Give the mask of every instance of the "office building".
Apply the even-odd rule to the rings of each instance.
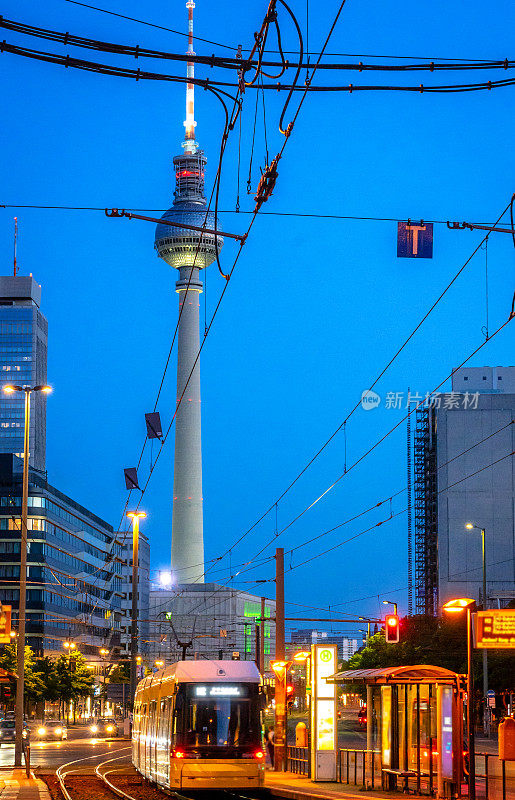
[[[261,614],[261,598],[246,592],[235,590],[213,583],[199,585],[189,584],[172,589],[152,588],[150,594],[149,661],[162,660],[169,664],[182,658],[182,643],[188,645],[185,651],[187,658],[220,658],[231,659],[235,653],[242,660],[256,660],[256,630]],[[275,652],[275,624],[264,621],[264,643],[265,669],[269,669],[269,663]],[[275,617],[275,601],[266,599],[264,619]]]
[[[447,600],[458,597],[471,597],[483,605],[481,528],[485,529],[487,590],[486,607],[504,607],[515,599],[515,519],[514,515],[515,435],[515,367],[464,367],[455,372],[452,379],[452,392],[438,394],[423,408],[418,411],[414,438],[415,608],[417,613],[436,614]],[[464,526],[471,522],[475,527],[470,530]]]
[[[71,641],[87,656],[97,656],[101,647],[109,648],[114,655],[120,649],[122,583],[121,546],[111,526],[94,514],[49,484],[40,472],[30,469],[29,476],[26,631],[27,642],[38,656],[63,653],[63,641]],[[23,461],[16,456],[9,454],[0,454],[0,603],[13,606],[13,629],[16,630],[19,599],[21,502]]]
[[[47,380],[47,349],[48,323],[40,310],[41,302],[41,288],[31,276],[17,276],[0,277],[0,391],[4,384],[31,385],[44,385]],[[0,453],[11,453],[22,458],[24,450],[24,397],[21,392],[4,398],[0,406]],[[46,435],[46,397],[44,393],[38,392],[31,395],[31,417],[29,447],[29,464],[39,471],[45,471]]]

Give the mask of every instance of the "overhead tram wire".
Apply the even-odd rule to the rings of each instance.
[[[276,211],[265,211],[261,209],[259,212],[260,216],[272,216],[311,219],[375,222],[407,222],[407,218],[351,215],[321,214],[320,213]],[[0,209],[56,210],[61,211],[81,211],[101,212],[105,215],[106,208],[115,207],[111,203],[107,206],[74,206],[35,204],[0,204]],[[123,207],[131,213],[146,214],[154,213],[161,214],[165,213],[165,209],[131,208],[118,203],[117,208]],[[250,210],[218,209],[218,214],[228,214],[247,215],[254,213]],[[448,227],[448,220],[433,219],[424,217],[424,222],[439,225],[444,225]],[[502,217],[495,223],[488,222],[474,223],[493,228],[502,218]]]
[[[195,54],[188,59],[187,55],[129,45],[112,43],[43,28],[0,17],[0,26],[17,33],[59,42],[63,44],[139,58],[150,58],[188,61],[232,69],[236,69],[238,65],[238,58],[212,55],[206,56]],[[366,58],[383,58],[399,60],[409,59],[427,61],[426,64],[403,65],[399,66],[388,65],[346,64],[321,62],[319,69],[355,69],[359,71],[374,70],[396,71],[454,69],[485,69],[496,68],[507,69],[515,66],[514,62],[507,59],[475,59],[408,56],[352,54],[328,54],[326,56]],[[260,59],[261,66],[269,68],[282,68],[279,76],[267,76],[277,78],[288,68],[297,68],[300,63],[284,60],[284,54],[296,54],[298,51],[284,51],[278,36],[279,50],[272,50],[266,47],[266,41],[261,51],[262,55],[268,52],[279,53],[283,60],[279,62]],[[161,29],[188,38],[188,33],[149,23],[114,12],[105,10],[72,0],[67,0],[82,6]],[[193,35],[194,39],[236,52],[237,47],[224,44]],[[311,62],[302,63],[302,58],[299,67],[309,69]],[[306,53],[306,55],[318,55],[318,53]]]
[[[404,487],[384,498],[378,502],[374,503],[352,517],[328,529],[317,535],[310,538],[288,550],[285,551],[285,556],[291,554],[316,541],[336,531],[367,514],[391,502],[393,499],[406,491],[408,487]],[[484,443],[505,430],[515,423],[515,419],[513,419],[495,431],[475,443],[438,466],[438,470],[442,469],[470,452],[470,451]],[[273,560],[275,556],[271,556],[263,561],[257,562],[254,566],[249,569],[239,571],[239,575],[253,570],[259,568],[262,564]],[[246,566],[254,561],[261,553],[263,548],[242,566]],[[383,523],[379,522],[367,529],[366,532]],[[467,476],[459,482],[466,480],[472,476]],[[400,513],[404,513],[407,509],[403,509]],[[443,491],[451,487],[444,487]],[[513,453],[509,453],[505,458]],[[486,469],[492,465],[487,465]],[[276,537],[270,541],[275,541]],[[473,475],[477,475],[476,471]]]
[[[360,406],[362,401],[358,401],[329,437],[284,490],[269,506],[250,528],[246,530],[238,540],[236,544],[238,544],[263,521],[276,506],[291,490],[343,428]],[[479,250],[489,234],[487,233],[468,258],[455,274],[438,297],[394,354],[390,360],[373,381],[366,391],[371,391],[386,373],[420,328],[459,277],[473,257]],[[510,202],[494,223],[494,227],[496,226],[510,207]],[[275,534],[267,546],[277,539]]]
[[[515,77],[502,80],[462,84],[400,86],[386,85],[358,85],[354,84],[321,86],[272,83],[254,84],[249,88],[269,90],[277,92],[285,91],[289,93],[298,92],[308,93],[346,92],[350,93],[362,91],[385,91],[419,93],[454,93],[498,89],[515,85]],[[84,71],[131,79],[187,83],[188,79],[182,76],[144,71],[140,69],[135,70],[83,60],[48,52],[19,47],[8,43],[4,40],[0,45],[0,52],[7,53]],[[234,99],[227,90],[238,90],[238,83],[216,80],[192,78],[189,82],[208,90],[215,89],[225,96]]]

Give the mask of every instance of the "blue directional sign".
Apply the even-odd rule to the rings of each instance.
[[[412,222],[409,220],[406,222],[398,222],[397,249],[397,257],[410,258],[433,258],[433,223],[427,223],[423,221],[417,222]]]

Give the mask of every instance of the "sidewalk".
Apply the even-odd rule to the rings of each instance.
[[[5,768],[0,771],[0,800],[51,800],[51,796],[45,783],[41,780],[37,778],[31,772],[31,778],[28,780],[24,769],[17,769]]]
[[[336,782],[314,782],[307,777],[292,773],[267,770],[265,774],[265,787],[271,790],[274,796],[284,798],[288,800],[305,800],[309,797],[319,798],[323,800],[335,800],[344,799],[355,800],[364,796],[375,798],[389,798],[397,800],[404,795],[400,792],[385,792],[378,790],[366,790],[359,786],[349,785]],[[410,798],[419,796],[410,794]]]

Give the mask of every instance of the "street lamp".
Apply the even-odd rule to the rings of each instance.
[[[474,688],[474,684],[472,662],[472,614],[476,609],[476,603],[473,599],[467,598],[459,598],[461,599],[450,600],[442,606],[442,610],[447,613],[461,613],[466,610],[467,618],[466,624],[467,626],[467,719],[468,739],[469,761],[469,800],[476,800],[475,769],[474,715],[473,708],[474,702],[473,698]]]
[[[368,644],[370,638],[371,626],[370,620],[367,619],[362,617],[359,617],[359,621],[362,621],[367,623],[367,638],[366,643]]]
[[[157,669],[160,669],[164,667],[164,661],[162,660],[156,660],[155,662],[155,666],[159,668]]]
[[[15,711],[15,756],[14,767],[22,767],[24,691],[26,608],[27,549],[28,486],[29,472],[30,397],[32,392],[41,392],[46,394],[52,391],[50,386],[44,385],[31,386],[8,385],[2,387],[4,393],[10,395],[21,391],[25,394],[24,415],[24,449],[23,482],[20,539],[20,587],[19,592],[18,625],[19,645],[17,649],[17,673]]]
[[[394,606],[394,614],[397,615],[398,613],[398,606],[397,602],[392,601],[388,600],[384,600],[381,602],[385,605],[386,605],[390,604]]]
[[[136,674],[137,666],[136,659],[138,651],[138,606],[137,602],[138,590],[138,572],[139,550],[139,520],[146,517],[146,512],[135,510],[127,513],[127,517],[132,520],[133,538],[132,569],[132,598],[131,621],[131,642],[130,651],[131,659],[130,682],[130,693],[131,703],[133,703],[136,689]]]
[[[487,606],[487,592],[486,567],[485,529],[470,522],[465,525],[466,530],[478,530],[481,532],[482,546],[482,583],[483,609],[486,610]],[[487,705],[488,689],[488,661],[487,650],[483,649],[482,657],[483,663],[483,700],[484,704],[483,727],[484,733],[488,734],[489,727],[487,719],[489,710]]]
[[[103,688],[101,699],[101,714],[103,717],[105,710],[105,694],[106,686],[105,688],[106,680],[106,659],[109,654],[109,650],[106,648],[100,648],[99,653],[102,658],[102,680]]]

